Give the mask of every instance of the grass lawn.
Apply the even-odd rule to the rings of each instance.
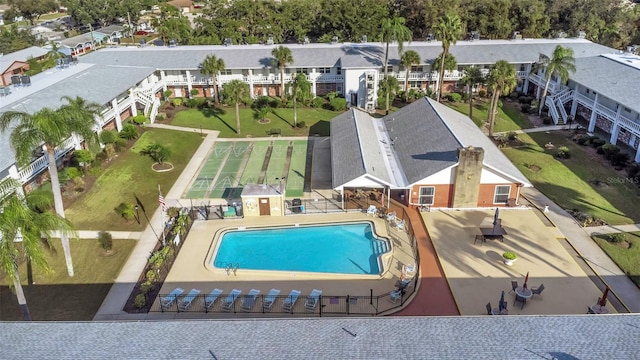
[[[293,109],[283,108],[273,109],[266,117],[271,120],[269,124],[260,124],[254,117],[254,111],[249,108],[240,108],[241,133],[239,136],[235,131],[235,110],[232,106],[215,109],[188,109],[177,113],[171,122],[172,125],[188,127],[199,129],[200,128],[220,131],[220,137],[226,138],[245,137],[249,135],[256,137],[268,136],[268,132],[272,129],[280,129],[282,136],[307,136],[311,134],[317,134],[328,137],[330,120],[341,113],[323,109],[301,108],[297,110],[298,122],[305,121],[306,128],[293,128]]]
[[[200,144],[202,140],[198,133],[193,133],[160,129],[149,129],[143,133],[134,146],[129,150],[119,155],[101,175],[97,178],[93,187],[80,197],[70,206],[66,210],[66,216],[78,230],[125,230],[142,231],[147,225],[141,212],[141,225],[135,222],[127,222],[113,210],[123,202],[136,204],[135,195],[139,198],[144,206],[146,212],[150,217],[157,208],[158,204],[158,185],[160,185],[164,195],[168,192]],[[167,160],[175,166],[172,171],[159,173],[151,169],[153,162],[150,158],[139,154],[142,149],[153,142],[158,142],[170,148],[172,156]]]
[[[45,21],[59,18],[68,15],[65,13],[47,13],[49,14],[44,14],[40,15],[36,21],[36,23],[44,22]]]
[[[599,155],[592,155],[583,148],[569,139],[566,132],[553,132],[548,134],[544,133],[520,134],[519,138],[526,144],[516,148],[506,148],[502,151],[538,189],[559,205],[566,209],[576,209],[602,219],[610,224],[624,224],[640,222],[640,213],[637,206],[640,190],[637,186],[614,180],[626,176],[616,172],[613,168],[599,164]],[[570,149],[571,159],[559,160],[553,157],[555,150],[545,150],[543,145],[549,142],[553,143],[557,147],[566,146]],[[596,180],[602,182],[599,186],[595,185]]]
[[[636,285],[640,287],[640,261],[637,260],[640,259],[640,232],[632,232],[628,233],[622,233],[622,236],[626,239],[620,243],[615,243],[607,241],[608,237],[607,235],[600,235],[592,236],[594,240],[608,255],[631,279]]]
[[[521,129],[532,128],[533,126],[526,117],[521,112],[517,104],[503,101],[503,107],[498,109],[494,126],[494,132],[499,132],[512,131]],[[487,121],[489,108],[489,100],[478,98],[474,98],[473,122],[477,125],[482,128]],[[450,103],[446,102],[445,104],[454,109],[468,116],[469,110],[469,104],[465,102]]]
[[[49,265],[53,269],[53,273],[46,273],[38,269],[33,268],[33,280],[35,284],[28,285],[27,270],[26,262],[22,264],[19,269],[27,301],[33,320],[40,321],[91,321],[93,317],[101,305],[111,286],[136,244],[136,240],[113,240],[113,248],[112,253],[107,255],[101,248],[97,240],[71,240],[71,247],[75,273],[74,277],[68,278],[64,256],[59,239],[53,239],[53,247],[58,251],[50,253],[45,251]],[[8,279],[3,277],[0,289],[0,321],[11,321],[22,320],[16,297],[7,285]]]

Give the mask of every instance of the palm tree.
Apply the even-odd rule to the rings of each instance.
[[[274,56],[274,60],[272,62],[274,66],[278,68],[280,73],[281,95],[281,99],[284,99],[285,90],[284,75],[284,68],[289,64],[293,64],[294,60],[290,49],[281,45],[280,46],[272,50],[272,55]]]
[[[444,65],[444,70],[451,71],[456,70],[458,65],[457,60],[454,55],[448,53],[445,57],[443,62],[442,57],[444,53],[441,53],[434,61],[432,66],[434,70],[439,72],[442,66]],[[442,90],[442,86],[444,83],[444,77],[437,83],[437,89]]]
[[[436,37],[442,42],[443,54],[441,58],[442,65],[441,63],[438,79],[440,83],[439,89],[437,91],[437,101],[440,102],[443,85],[443,79],[445,67],[444,64],[445,59],[449,51],[450,46],[455,44],[457,40],[462,34],[462,24],[460,19],[456,14],[448,13],[443,17],[441,18],[435,28]]]
[[[240,123],[239,106],[240,102],[245,103],[248,99],[250,90],[249,85],[242,81],[237,79],[229,82],[224,85],[223,89],[225,102],[226,102],[230,105],[235,105],[236,130],[237,134],[241,133]]]
[[[565,48],[560,45],[557,45],[551,57],[541,53],[538,63],[534,67],[532,71],[536,72],[541,68],[545,68],[545,78],[546,80],[539,107],[539,117],[541,114],[545,103],[549,85],[551,80],[554,76],[559,78],[563,84],[567,82],[570,72],[572,73],[576,71],[574,53],[572,48]]]
[[[514,66],[509,63],[505,60],[500,60],[494,64],[489,74],[487,82],[492,93],[492,97],[489,114],[488,113],[489,119],[488,118],[489,126],[489,136],[493,136],[493,129],[495,121],[495,117],[497,112],[498,104],[501,93],[507,93],[517,86],[517,80]]]
[[[473,111],[473,86],[477,84],[484,84],[485,78],[480,68],[474,66],[470,66],[465,71],[465,76],[460,81],[467,86],[469,98],[469,118],[473,119],[472,115]]]
[[[419,55],[416,51],[410,50],[401,55],[400,63],[405,67],[406,74],[405,75],[404,89],[405,91],[405,102],[406,100],[406,95],[409,89],[408,83],[409,84],[408,80],[410,72],[411,67],[420,63],[421,60]]]
[[[299,72],[292,81],[291,84],[293,101],[294,105],[294,127],[297,127],[297,100],[306,100],[310,94],[311,89],[311,85],[307,79],[305,74]]]
[[[380,92],[386,97],[387,101],[387,108],[388,106],[388,100],[391,96],[395,96],[400,89],[399,84],[397,78],[392,76],[388,76],[379,81],[379,86]],[[388,107],[387,110],[388,112]]]
[[[201,65],[200,73],[207,75],[211,75],[212,79],[213,87],[213,93],[214,103],[219,106],[219,100],[217,82],[217,77],[218,73],[225,69],[225,64],[222,58],[218,58],[214,55],[207,55],[205,59]]]
[[[384,19],[382,23],[382,36],[383,40],[386,44],[385,53],[384,66],[383,70],[384,74],[383,78],[387,78],[388,73],[389,44],[394,40],[398,42],[398,53],[401,57],[404,49],[404,42],[412,41],[412,33],[410,29],[405,26],[406,21],[405,18],[396,16],[391,19]],[[387,92],[385,110],[389,112],[389,92]]]
[[[46,57],[49,59],[54,59],[54,60],[66,57],[66,54],[61,51],[58,43],[50,40],[49,44],[51,48],[52,49],[47,52]]]
[[[30,321],[31,317],[22,286],[18,269],[20,257],[26,258],[32,264],[46,271],[50,270],[43,253],[43,235],[47,242],[54,231],[61,231],[68,236],[72,234],[70,223],[58,215],[48,211],[40,212],[38,208],[47,208],[52,206],[50,197],[31,194],[25,196],[15,181],[2,182],[0,188],[6,189],[0,195],[0,270],[11,279],[24,320]]]
[[[56,213],[61,217],[65,217],[56,161],[55,148],[63,143],[73,133],[82,136],[87,144],[95,143],[97,137],[93,131],[94,125],[94,114],[91,109],[97,108],[97,105],[89,103],[80,98],[72,99],[65,97],[68,103],[56,110],[44,108],[33,114],[16,111],[8,111],[0,114],[0,131],[12,130],[10,137],[11,144],[19,164],[24,165],[30,162],[33,149],[40,147],[44,143],[48,159],[48,168],[51,180]],[[63,234],[62,243],[69,277],[74,275],[72,260],[68,236]]]

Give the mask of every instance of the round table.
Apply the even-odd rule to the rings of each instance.
[[[514,291],[516,295],[516,300],[520,299],[522,303],[521,309],[523,309],[525,304],[526,304],[527,299],[531,298],[533,294],[531,290],[527,288],[521,287],[517,287]]]

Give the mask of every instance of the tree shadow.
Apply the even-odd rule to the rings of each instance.
[[[330,122],[327,120],[320,120],[317,122],[309,127],[309,135],[312,136],[316,135],[319,136],[329,136],[330,134]]]
[[[207,118],[209,118],[213,117],[217,119],[229,129],[235,133],[237,133],[237,130],[220,117],[220,115],[226,114],[226,111],[222,109],[213,107],[215,108],[206,108],[199,111]]]
[[[272,109],[271,112],[272,113],[277,117],[290,126],[293,127],[294,125],[290,122],[278,114],[275,109]]]

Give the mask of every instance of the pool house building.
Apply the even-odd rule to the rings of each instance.
[[[168,91],[175,97],[211,97],[214,86],[210,75],[201,74],[200,67],[206,56],[212,54],[224,60],[227,68],[217,75],[217,86],[222,87],[232,79],[248,82],[252,96],[280,96],[280,83],[291,81],[295,73],[304,73],[311,84],[311,92],[319,97],[333,91],[345,97],[351,110],[343,116],[363,117],[376,106],[379,81],[383,75],[384,43],[333,43],[328,44],[289,44],[294,61],[285,68],[284,79],[271,65],[273,45],[188,46],[166,47],[124,47],[104,48],[82,56],[78,60],[32,77],[30,86],[13,85],[0,89],[0,111],[24,111],[33,113],[45,107],[56,108],[62,105],[61,96],[80,97],[103,106],[102,114],[96,119],[96,133],[106,129],[121,130],[123,121],[129,117],[145,113],[153,123],[158,113],[163,93]],[[590,131],[601,130],[609,134],[611,143],[625,144],[635,150],[635,160],[640,162],[640,106],[632,97],[640,92],[640,58],[582,39],[533,39],[460,41],[450,48],[458,63],[456,70],[446,72],[441,80],[431,64],[441,52],[440,41],[406,43],[405,49],[417,51],[422,61],[410,69],[407,80],[411,88],[436,89],[443,80],[447,92],[457,89],[467,67],[478,66],[485,72],[498,60],[508,60],[517,72],[519,91],[540,95],[544,80],[543,73],[530,73],[540,54],[550,54],[557,45],[573,48],[578,69],[565,86],[553,80],[547,101],[553,121],[561,125],[572,116],[584,118]],[[460,148],[471,146],[484,148],[483,186],[490,184],[489,171],[513,181],[507,198],[512,199],[517,195],[516,183],[524,183],[519,175],[495,165],[487,146],[475,141],[465,141],[451,126],[460,115],[430,101],[423,101],[421,106],[431,107],[430,120],[440,116],[442,131],[447,127],[454,135],[447,140],[453,144],[457,141]],[[17,166],[9,141],[9,132],[0,133],[0,180],[11,176],[27,186],[46,170],[47,159],[35,148],[33,162],[24,166]],[[407,74],[400,63],[396,43],[389,48],[389,73],[403,83]],[[392,123],[408,116],[399,113],[383,119],[389,141],[403,137],[400,127],[393,127]],[[387,187],[406,186],[419,183],[421,174],[405,174],[406,179],[389,174]],[[442,176],[446,164],[453,167],[456,150],[446,154],[422,154],[427,158],[444,155],[443,168],[432,167],[427,176]],[[440,186],[435,188],[434,205],[441,204],[455,205],[453,191],[441,191]],[[59,158],[82,145],[82,140],[74,136],[69,138],[58,151]],[[421,190],[412,188],[405,194],[413,204],[421,202],[413,193]],[[421,134],[426,142],[440,143],[443,139],[433,139],[436,133]],[[493,195],[477,204],[493,204]],[[69,44],[73,52],[79,43]],[[90,39],[81,43],[83,50]],[[405,145],[395,143],[396,149]]]

